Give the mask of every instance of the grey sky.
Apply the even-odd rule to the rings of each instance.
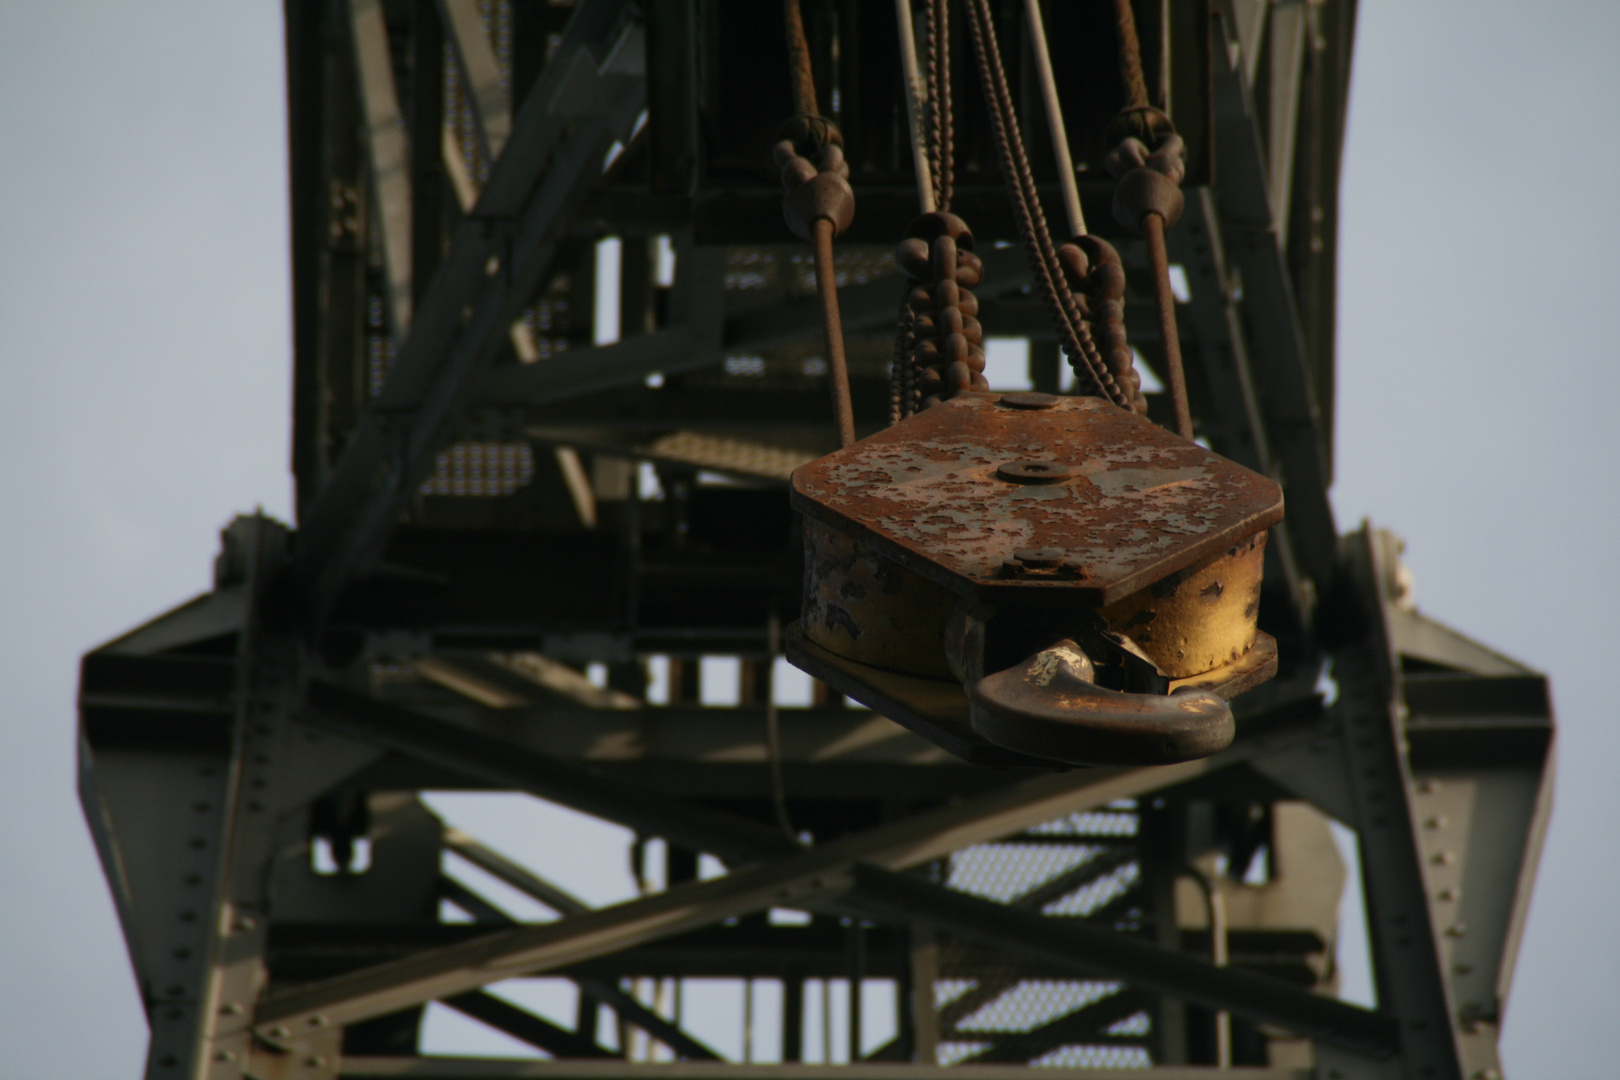
[[[0,543],[7,582],[0,637],[6,703],[0,772],[0,1076],[75,1079],[138,1075],[146,1036],[117,925],[73,793],[73,698],[79,654],[206,587],[219,525],[257,504],[286,517],[289,359],[280,5],[109,1],[0,4],[0,341],[9,388],[0,398],[5,468]],[[1620,989],[1620,869],[1612,855],[1620,812],[1620,727],[1602,704],[1620,646],[1620,578],[1613,321],[1619,272],[1620,4],[1365,0],[1358,39],[1343,205],[1337,510],[1344,528],[1366,515],[1406,537],[1422,609],[1553,675],[1560,727],[1558,804],[1507,1023],[1508,1076],[1565,1080],[1612,1077],[1620,1050],[1612,1003]]]

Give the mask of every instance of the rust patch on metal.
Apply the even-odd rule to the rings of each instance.
[[[994,394],[968,392],[803,467],[792,476],[795,507],[963,596],[988,601],[1110,603],[1274,525],[1284,514],[1279,485],[1133,414],[1091,397],[1060,398],[1055,408],[1006,408]],[[1008,574],[1017,552],[1049,548],[1064,551],[1063,566],[1075,572]],[[1011,462],[1065,465],[1069,475],[1054,483],[1014,482],[997,474]]]

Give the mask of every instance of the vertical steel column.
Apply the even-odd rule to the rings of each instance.
[[[1355,621],[1355,643],[1333,654],[1333,672],[1341,691],[1335,707],[1343,725],[1343,762],[1350,778],[1379,1008],[1400,1022],[1402,1050],[1397,1074],[1413,1080],[1465,1080],[1453,1020],[1455,1013],[1427,897],[1411,779],[1402,730],[1404,715],[1396,666],[1384,617],[1384,577],[1379,550],[1380,536],[1366,527],[1342,540],[1343,571],[1353,595],[1341,617]],[[1389,1064],[1346,1060],[1333,1064],[1347,1080],[1389,1075]]]

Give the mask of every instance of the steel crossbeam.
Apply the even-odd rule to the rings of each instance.
[[[1226,968],[1115,932],[1066,922],[1055,924],[1047,918],[868,866],[855,867],[853,890],[843,903],[877,917],[905,921],[918,920],[1055,964],[1094,978],[1117,978],[1143,989],[1172,995],[1213,1009],[1227,1009],[1319,1039],[1381,1058],[1394,1054],[1400,1046],[1400,1031],[1393,1018],[1302,991],[1267,976]]]
[[[322,618],[356,570],[378,555],[397,521],[401,501],[408,498],[446,436],[445,425],[464,403],[478,373],[491,362],[508,329],[551,265],[569,219],[595,184],[609,143],[626,134],[645,101],[639,30],[619,24],[622,0],[589,0],[577,8],[557,52],[533,88],[473,210],[464,221],[419,308],[382,391],[368,409],[330,476],[301,522],[293,569],[295,582],[311,612]]]
[[[823,1080],[828,1070],[824,1065],[776,1064],[645,1063],[549,1061],[514,1059],[434,1057],[389,1058],[369,1057],[345,1061],[344,1077],[399,1077],[414,1080],[634,1080],[643,1077],[647,1080]],[[964,1064],[950,1066],[858,1063],[839,1067],[839,1075],[850,1080],[1027,1080],[1029,1066]],[[1206,1067],[1169,1066],[1146,1073],[1141,1068],[1097,1068],[1084,1070],[1086,1080],[1219,1080],[1317,1080],[1315,1069],[1280,1067],[1240,1067],[1218,1070]]]
[[[1212,758],[1182,764],[1138,769],[1095,769],[1035,778],[775,860],[743,867],[722,878],[679,886],[645,898],[535,926],[501,932],[278,995],[259,1003],[254,1028],[265,1038],[282,1043],[331,1024],[345,1024],[526,973],[549,970],[772,906],[806,906],[834,902],[849,888],[857,863],[895,871],[910,869],[963,848],[1083,809],[1173,786],[1317,736],[1319,725],[1312,721],[1262,733]]]
[[[746,1],[289,0],[287,4],[294,266],[296,535],[257,517],[228,529],[213,591],[86,655],[81,678],[81,798],[117,904],[153,1032],[147,1080],[540,1077],[562,1080],[807,1080],[808,986],[849,980],[848,1080],[1014,1080],[1035,1064],[1136,1060],[1153,1069],[1085,1068],[1098,1079],[1441,1080],[1500,1075],[1496,1042],[1548,806],[1553,738],[1546,679],[1405,604],[1392,540],[1366,531],[1339,543],[1331,507],[1334,195],[1354,18],[1353,0],[1134,4],[1148,94],[1187,140],[1187,213],[1169,238],[1190,293],[1179,308],[1196,421],[1213,449],[1285,485],[1288,515],[1273,537],[1260,618],[1281,643],[1279,679],[1237,699],[1238,741],[1211,759],[1158,768],[1040,773],[979,767],[814,683],[806,707],[782,708],[771,676],[781,628],[801,603],[800,534],[780,491],[791,470],[832,445],[817,358],[820,304],[804,295],[804,252],[789,246],[771,148],[792,109],[779,9]],[[915,216],[889,8],[804,0],[811,72],[842,132],[859,212],[840,242],[841,303],[859,431],[887,422],[889,346],[903,281],[881,258]],[[428,787],[525,792],[630,829],[640,898],[595,908],[446,823],[415,793]],[[1061,364],[1001,185],[982,108],[958,108],[956,210],[978,236],[982,331],[1029,341],[1032,384],[1058,392]],[[1083,156],[1079,197],[1126,267],[1125,321],[1150,367],[1167,344],[1151,316],[1143,246],[1109,220],[1115,188],[1098,150],[1119,103],[1078,73],[1116,64],[1113,28],[1095,5],[1045,5],[1050,28],[1075,51],[1055,91]],[[723,1060],[695,1020],[624,979],[781,981],[781,1065]],[[1340,864],[1326,818],[1357,832],[1380,1009],[1360,1010],[1328,997]],[[557,1056],[554,1061],[408,1056],[435,1001]],[[572,1027],[507,1003],[486,987],[543,973],[574,982],[581,996]],[[986,1034],[986,1018],[1043,982],[1076,990],[1102,978],[1119,988]],[[892,979],[897,1030],[878,1050],[862,1042],[860,1001]],[[478,890],[482,874],[551,908],[555,921],[520,924]],[[709,702],[703,661],[720,654],[736,662],[736,705]],[[1027,48],[1014,0],[992,0],[1012,56]],[[1057,191],[1052,163],[1033,142],[1032,178],[1043,198]],[[686,1061],[645,1061],[632,1026]],[[1326,706],[1315,688],[1327,659],[1340,697]],[[720,856],[727,873],[700,881],[700,852]],[[598,242],[621,238],[617,283]]]
[[[1267,156],[1241,54],[1234,60],[1222,32],[1232,30],[1223,18],[1213,21],[1211,92],[1216,148],[1222,174],[1215,191],[1226,257],[1241,283],[1242,317],[1249,336],[1249,362],[1267,429],[1269,446],[1289,499],[1288,525],[1303,572],[1317,582],[1333,578],[1336,532],[1327,494],[1332,479],[1331,454],[1282,244],[1279,212],[1268,189]],[[1220,290],[1206,302],[1222,305],[1233,284],[1222,281]]]
[[[451,725],[397,705],[385,703],[333,683],[313,679],[307,689],[312,721],[328,730],[444,764],[501,787],[529,791],[565,805],[735,861],[745,861],[790,850],[794,847],[778,830],[733,815],[655,795],[637,787],[609,779],[543,754]]]

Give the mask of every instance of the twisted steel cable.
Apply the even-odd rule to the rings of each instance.
[[[1149,107],[1149,101],[1135,20],[1131,0],[1115,0],[1115,8],[1121,71],[1127,100],[1126,109],[1139,109]]]
[[[1114,378],[1095,343],[1059,265],[1025,153],[987,0],[967,0],[970,35],[984,86],[995,141],[1025,251],[1045,303],[1078,376],[1089,377],[1092,391],[1123,408],[1137,409],[1136,396]]]
[[[954,168],[954,140],[949,41],[949,0],[929,0],[927,10],[927,77],[929,100],[929,149],[937,208],[948,212],[953,192]]]

